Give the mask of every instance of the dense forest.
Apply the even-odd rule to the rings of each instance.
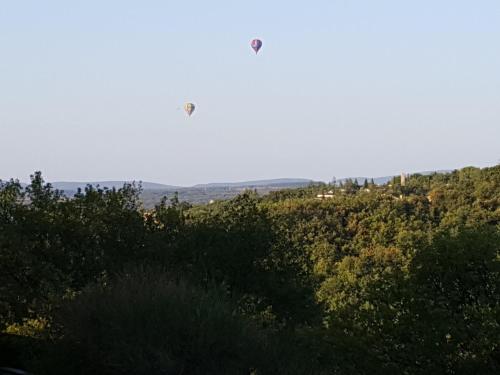
[[[341,184],[316,186],[277,191],[261,196],[249,190],[230,200],[193,206],[174,197],[146,210],[141,206],[140,188],[129,184],[120,189],[101,189],[90,186],[68,198],[45,182],[40,173],[35,173],[25,189],[15,180],[0,182],[0,365],[20,367],[37,374],[496,374],[500,373],[500,166],[481,169],[470,167],[444,174],[412,175],[402,185],[399,177],[380,187],[368,181],[346,181]]]

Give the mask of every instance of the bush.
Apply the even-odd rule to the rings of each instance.
[[[10,334],[1,332],[0,335],[0,367],[22,368],[26,368],[31,358],[37,355],[40,350],[41,341],[33,337],[21,336],[17,334]]]
[[[47,354],[38,365],[40,373],[54,374],[61,373],[86,374],[92,373],[107,374],[249,374],[251,370],[266,367],[265,349],[263,333],[250,322],[233,313],[234,309],[226,300],[224,291],[217,289],[203,292],[182,282],[175,282],[165,275],[157,272],[136,272],[123,275],[109,286],[93,285],[88,287],[75,299],[65,304],[57,314],[55,324],[61,327],[62,338],[51,353]]]

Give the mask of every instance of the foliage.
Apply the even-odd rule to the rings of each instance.
[[[488,228],[479,231],[465,230],[455,235],[443,234],[434,239],[432,243],[417,251],[411,260],[406,259],[395,249],[377,249],[362,253],[357,257],[347,257],[337,264],[335,275],[325,282],[319,292],[320,298],[326,301],[329,313],[328,324],[332,335],[345,341],[365,342],[358,364],[358,372],[372,372],[375,367],[382,373],[404,371],[408,373],[467,373],[473,369],[482,373],[496,373],[500,368],[499,346],[500,332],[500,234]]]
[[[269,343],[278,344],[277,339],[270,336],[272,332],[263,330],[254,322],[235,313],[235,308],[228,299],[226,291],[220,288],[212,287],[207,290],[201,290],[182,281],[176,281],[156,269],[129,271],[107,285],[94,284],[87,287],[74,299],[63,304],[56,315],[55,324],[60,327],[62,338],[36,365],[38,374],[87,374],[91,373],[108,374],[249,374],[294,373],[294,369],[289,367],[290,362],[303,367],[304,363],[298,365],[292,357],[288,363],[283,362],[282,351],[268,348]]]
[[[193,207],[174,195],[147,211],[140,204],[141,186],[130,185],[110,190],[90,186],[69,198],[45,183],[39,171],[25,189],[16,181],[0,182],[0,323],[4,331],[38,339],[47,348],[44,352],[25,350],[47,373],[51,362],[71,371],[95,372],[96,364],[110,373],[141,372],[140,368],[171,373],[247,373],[253,368],[257,373],[335,374],[352,373],[498,373],[500,356],[499,262],[500,230],[500,166],[481,169],[469,167],[446,174],[411,175],[402,186],[398,178],[379,186],[367,181],[346,181],[338,185],[316,185],[273,192],[263,197],[249,190],[232,199]],[[128,273],[130,268],[162,269],[162,273]],[[58,362],[53,350],[75,361]]]
[[[52,190],[50,184],[44,184],[39,172],[32,176],[32,182],[23,193],[18,182],[5,183],[0,191],[0,292],[0,320],[7,322],[18,321],[31,315],[36,316],[46,314],[50,308],[53,299],[80,289],[89,282],[102,277],[125,264],[139,259],[144,245],[144,224],[142,216],[138,210],[137,189],[130,185],[118,190],[104,190],[87,187],[84,192],[78,192],[72,200],[64,199],[60,192]]]

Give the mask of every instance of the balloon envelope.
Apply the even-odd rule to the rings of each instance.
[[[195,105],[192,103],[187,103],[184,105],[184,109],[186,113],[190,116],[191,116],[195,109]]]
[[[253,39],[251,42],[251,46],[255,52],[256,53],[260,52],[259,51],[262,46],[262,41],[259,39]]]

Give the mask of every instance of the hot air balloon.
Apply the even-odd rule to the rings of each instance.
[[[186,113],[190,116],[191,116],[195,109],[195,105],[192,103],[187,103],[184,105],[184,109]]]
[[[257,54],[262,46],[262,41],[259,39],[253,39],[251,42],[251,46],[255,52]]]

